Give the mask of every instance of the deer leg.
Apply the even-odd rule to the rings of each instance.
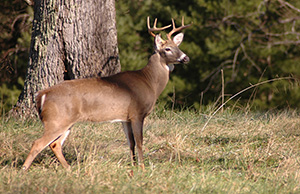
[[[139,164],[144,171],[145,167],[144,168],[143,152],[142,148],[143,142],[143,119],[139,120],[132,120],[131,122],[132,130],[135,142],[137,147],[138,157]]]
[[[29,154],[26,159],[23,165],[23,170],[27,170],[30,166],[32,162],[39,153],[48,145],[53,141],[59,137],[61,135],[51,136],[45,136],[45,135],[39,139],[35,140],[33,144]]]
[[[28,169],[35,158],[41,151],[51,143],[57,139],[64,134],[65,128],[61,128],[64,130],[56,130],[57,128],[55,124],[53,123],[48,124],[44,123],[45,129],[43,136],[35,141],[34,142],[30,151],[23,165],[22,169],[24,170],[28,170]]]
[[[122,122],[124,132],[126,135],[126,136],[130,150],[130,154],[132,165],[134,166],[136,165],[135,154],[135,143],[133,134],[131,124],[130,122]]]
[[[68,130],[62,134],[59,138],[52,142],[49,146],[56,156],[61,164],[62,164],[63,167],[69,169],[70,167],[70,166],[65,159],[65,157],[63,155],[62,150],[62,146],[65,140],[69,134],[70,133],[70,129]]]

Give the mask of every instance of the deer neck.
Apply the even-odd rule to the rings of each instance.
[[[150,86],[154,91],[157,98],[159,96],[166,86],[169,79],[169,70],[167,65],[164,59],[162,58],[158,52],[155,52],[150,58],[147,65],[142,70],[142,72],[145,76],[147,81]]]

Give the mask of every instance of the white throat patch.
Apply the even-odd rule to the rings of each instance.
[[[164,66],[167,71],[171,71],[170,70],[168,65],[166,65]]]

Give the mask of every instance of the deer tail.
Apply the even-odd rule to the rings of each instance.
[[[46,97],[46,93],[47,94],[43,89],[42,91],[38,91],[35,95],[36,101],[36,105],[37,111],[39,115],[39,116],[42,120],[41,115],[41,114],[43,107]]]

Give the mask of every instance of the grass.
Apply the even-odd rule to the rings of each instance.
[[[43,130],[40,121],[18,121],[2,119],[0,131],[0,193],[300,193],[300,120],[298,112],[284,111],[276,113],[245,113],[225,109],[222,114],[218,113],[210,121],[202,132],[202,128],[208,119],[208,115],[186,110],[178,112],[162,111],[157,111],[147,118],[144,129],[144,152],[146,168],[144,172],[139,168],[130,166],[129,149],[120,124],[105,124],[81,123],[74,126],[64,146],[64,153],[67,160],[71,165],[71,171],[64,170],[48,147],[40,153],[27,173],[20,170],[33,141],[41,135]]]

